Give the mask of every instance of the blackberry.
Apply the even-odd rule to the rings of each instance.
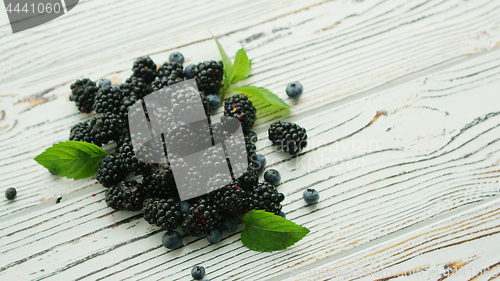
[[[231,116],[237,118],[241,123],[242,127],[244,131],[251,129],[256,119],[256,110],[253,105],[251,101],[249,101],[247,97],[243,95],[235,95],[226,100],[224,107],[224,116]]]
[[[218,94],[223,76],[223,66],[221,61],[218,62],[214,61],[206,61],[198,64],[194,69],[194,77],[197,83],[198,89],[207,95],[212,94]]]
[[[163,235],[162,240],[162,242],[163,246],[169,249],[176,249],[182,246],[183,246],[183,241],[182,236],[179,232],[175,231],[171,231],[173,232],[167,232]]]
[[[76,102],[79,111],[83,113],[90,113],[94,102],[95,95],[98,90],[98,88],[95,83],[87,78],[81,80],[77,80],[70,86],[72,93],[70,96],[70,100]]]
[[[122,90],[124,98],[125,97],[135,96],[137,98],[135,99],[140,99],[152,92],[149,83],[146,83],[145,79],[144,79],[140,77],[132,76],[126,80],[125,83],[120,84],[120,89]]]
[[[91,134],[91,128],[88,123],[84,122],[81,122],[72,127],[70,131],[70,135],[69,140],[76,141],[82,141],[90,143],[93,143],[93,138]]]
[[[172,62],[176,62],[182,65],[184,61],[184,57],[181,53],[177,52],[173,52],[175,53],[171,53],[169,57],[169,61]]]
[[[284,195],[278,192],[274,186],[269,183],[265,182],[264,183],[260,183],[256,186],[250,191],[249,190],[250,195],[248,197],[248,210],[264,210],[278,215],[282,208],[281,203],[284,199]]]
[[[115,115],[107,113],[103,113],[92,118],[89,123],[91,128],[90,134],[93,139],[94,145],[101,146],[108,143],[108,142],[118,140],[122,133],[124,127],[124,123],[120,116]]]
[[[270,183],[275,186],[276,186],[280,183],[281,179],[280,173],[276,170],[272,169],[269,169],[264,173],[264,177],[265,181]]]
[[[122,105],[122,94],[121,90],[107,85],[105,85],[100,88],[95,97],[93,106],[93,110],[97,113],[108,113],[118,115],[120,115]]]
[[[298,82],[292,82],[288,84],[286,88],[286,93],[289,97],[293,98],[297,98],[298,97],[302,94],[303,88],[302,84]]]
[[[268,136],[270,141],[275,145],[292,155],[294,155],[301,151],[307,144],[307,137],[306,130],[296,124],[288,122],[278,121],[272,124],[271,124],[268,130]]]
[[[246,190],[250,190],[258,184],[258,176],[257,171],[254,170],[250,168],[248,168],[246,172],[239,178],[237,180],[238,183],[242,188]]]
[[[131,139],[130,134],[126,133],[123,137],[121,137],[117,143],[117,146],[115,150],[118,154],[122,162],[123,166],[125,166],[129,172],[133,172],[135,176],[136,175],[145,175],[150,173],[154,165],[150,163],[145,163],[138,160],[136,156],[133,148]]]
[[[220,213],[215,203],[207,198],[206,196],[202,196],[192,204],[187,214],[184,214],[183,219],[181,226],[185,234],[192,236],[204,236],[208,234],[209,230],[220,227],[223,218]]]
[[[143,181],[144,189],[154,197],[163,198],[179,198],[178,192],[173,174],[169,164],[162,164],[154,168],[150,168],[149,172],[142,175],[144,176]]]
[[[151,198],[144,200],[143,205],[143,209],[144,219],[150,224],[158,226],[168,231],[172,231],[176,229],[179,225],[181,221],[182,217],[180,202],[172,198],[166,199]]]
[[[303,197],[304,201],[308,204],[314,204],[318,202],[320,196],[318,191],[314,189],[305,189],[303,193]]]
[[[133,67],[134,76],[139,78],[143,78],[146,83],[150,83],[154,80],[157,75],[157,67],[156,65],[150,57],[140,57],[134,62]]]
[[[152,88],[154,92],[163,88],[185,80],[185,75],[183,69],[182,64],[175,62],[165,62],[158,70],[158,77],[156,77],[152,83]]]
[[[11,188],[6,189],[5,193],[5,197],[9,200],[14,200],[17,194],[17,192],[15,188],[13,187],[9,187]]]
[[[249,196],[248,192],[239,186],[239,184],[233,182],[219,189],[212,192],[208,195],[212,200],[221,212],[233,217],[236,217],[244,213],[248,206],[247,200]]]
[[[116,185],[112,186],[106,190],[105,199],[108,206],[116,210],[126,210],[133,211],[140,210],[142,206],[142,202],[144,201],[145,194],[141,184],[136,181],[123,181]]]
[[[127,170],[123,165],[121,159],[117,156],[111,154],[107,154],[101,161],[98,167],[96,178],[99,183],[106,187],[110,187],[117,184],[125,179],[127,175]]]

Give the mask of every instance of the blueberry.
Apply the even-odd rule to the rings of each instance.
[[[282,211],[280,211],[278,215],[286,219],[286,214]]]
[[[246,134],[252,143],[258,142],[257,141],[257,134],[253,131],[249,130]]]
[[[112,82],[108,79],[103,79],[99,81],[98,82],[98,86],[101,87],[105,86],[106,85],[111,86],[112,84]]]
[[[114,88],[120,89],[120,85],[118,84],[112,84],[111,87]]]
[[[252,163],[253,163],[252,168],[257,171],[262,171],[266,165],[266,161],[267,163],[265,156],[264,156],[261,154],[255,154],[257,155],[253,156]]]
[[[314,204],[318,202],[319,198],[319,192],[314,189],[308,189],[303,192],[303,198],[306,202],[308,204]]]
[[[221,102],[221,99],[216,95],[207,95],[207,97],[209,101],[210,107],[213,109],[215,109],[220,106]]]
[[[205,268],[202,266],[196,265],[198,266],[194,266],[191,271],[191,275],[194,279],[198,280],[202,280],[205,275]]]
[[[182,54],[178,52],[173,52],[175,53],[170,54],[169,59],[170,62],[176,62],[182,65],[184,62],[184,58]]]
[[[212,244],[215,244],[221,241],[222,239],[222,232],[220,229],[214,228],[215,229],[211,229],[208,236],[207,237],[208,242]]]
[[[276,170],[272,169],[268,169],[264,174],[264,180],[270,183],[275,186],[279,184],[281,179],[280,173]]]
[[[182,236],[179,232],[175,231],[172,232],[167,232],[163,235],[162,240],[163,246],[169,249],[176,249],[184,245],[183,244]]]
[[[185,71],[185,75],[187,79],[191,79],[194,78],[196,69],[196,65],[192,64],[191,64],[186,67],[184,73]]]
[[[292,82],[287,85],[286,89],[286,93],[289,97],[293,98],[297,98],[298,97],[302,94],[303,90],[303,86],[299,82],[295,81],[297,82]]]
[[[236,219],[232,217],[226,217],[223,222],[222,225],[223,230],[227,232],[233,232],[237,229],[238,225],[238,223]]]
[[[191,204],[189,202],[183,201],[180,204],[182,214],[183,213],[188,213],[191,206]]]
[[[5,192],[5,195],[8,200],[12,200],[16,197],[17,193],[16,189],[13,187],[8,188]]]

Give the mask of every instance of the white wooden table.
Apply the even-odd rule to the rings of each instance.
[[[202,263],[210,280],[500,280],[500,183],[500,0],[432,0],[182,1],[82,0],[71,12],[49,23],[20,33],[12,34],[4,11],[0,11],[0,141],[1,193],[9,186],[17,187],[18,197],[12,202],[0,198],[0,280],[190,280],[191,266]],[[285,194],[284,209],[289,219],[312,230],[303,240],[286,250],[272,253],[255,253],[242,246],[239,233],[228,235],[217,245],[209,245],[205,238],[187,238],[183,248],[171,252],[161,245],[162,231],[147,224],[138,213],[114,211],[104,203],[104,188],[93,179],[71,180],[52,175],[34,161],[34,157],[56,142],[68,140],[70,126],[90,117],[79,113],[69,98],[69,86],[75,79],[87,77],[96,80],[106,77],[118,83],[129,76],[134,58],[148,54],[160,65],[172,51],[181,51],[186,58],[186,64],[220,57],[209,32],[217,36],[230,55],[243,46],[253,60],[254,72],[244,83],[269,88],[291,106],[290,111],[275,111],[257,103],[259,117],[255,129],[259,136],[258,151],[267,156],[268,166],[280,170],[283,180],[278,189]],[[299,158],[292,159],[271,147],[267,135],[268,124],[277,120],[294,121],[307,129],[310,142]],[[288,99],[284,91],[286,83],[299,80],[306,89],[299,101]],[[313,206],[305,206],[301,192],[309,186],[320,191],[321,201]]]

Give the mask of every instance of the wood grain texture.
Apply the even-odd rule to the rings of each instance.
[[[491,247],[499,238],[498,182],[500,157],[498,143],[500,68],[500,3],[494,0],[316,1],[198,1],[185,3],[170,1],[82,1],[67,15],[24,33],[0,34],[0,152],[1,186],[16,186],[19,195],[14,202],[0,201],[0,279],[31,280],[188,280],[191,266],[203,263],[211,280],[325,280],[334,272],[361,267],[374,274],[357,276],[339,275],[334,280],[385,280],[413,278],[417,280],[491,280],[499,270],[497,248]],[[258,102],[258,150],[267,157],[268,166],[280,170],[283,179],[279,190],[285,194],[284,210],[288,218],[309,228],[312,232],[290,249],[270,254],[252,252],[241,244],[239,233],[225,234],[221,244],[211,245],[201,238],[185,238],[186,247],[169,252],[160,245],[163,232],[147,224],[137,213],[112,211],[104,202],[104,188],[91,179],[75,181],[51,175],[32,159],[51,144],[68,139],[70,126],[90,117],[79,113],[68,98],[70,84],[77,78],[88,77],[95,80],[105,77],[119,81],[129,76],[132,62],[137,56],[150,55],[159,64],[174,50],[182,51],[188,63],[219,57],[208,30],[217,35],[229,54],[244,46],[254,63],[253,76],[242,82],[269,88],[292,106],[290,111],[275,111]],[[309,144],[299,157],[291,158],[270,146],[266,132],[269,123],[279,119],[296,122],[308,130]],[[300,80],[306,90],[298,101],[287,98],[283,87],[292,80]],[[313,206],[305,206],[300,194],[309,186],[321,191],[321,201]],[[489,273],[477,276],[477,267]],[[398,271],[417,273],[396,276]]]

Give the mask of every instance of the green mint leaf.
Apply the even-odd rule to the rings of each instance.
[[[243,217],[243,223],[246,225],[241,234],[242,243],[249,249],[259,252],[270,252],[284,249],[294,244],[300,240],[311,231],[306,228],[296,224],[280,216],[261,210],[252,210]]]
[[[106,156],[107,153],[101,148],[91,143],[74,141],[67,141],[58,143],[47,149],[41,154],[34,158],[38,163],[48,169],[51,173],[74,179],[80,179],[89,177],[95,175],[99,164],[102,158]]]
[[[271,105],[282,108],[287,108],[291,107],[287,104],[280,98],[267,89],[261,87],[249,86],[242,86],[244,87],[239,87],[229,88],[229,91],[234,91],[243,93],[254,97],[255,98],[259,99],[271,104]]]
[[[243,47],[242,49],[238,50],[235,57],[234,63],[231,69],[230,73],[230,77],[232,77],[231,83],[235,83],[244,79],[248,77],[250,74],[252,70],[251,65],[251,59],[250,61]]]
[[[231,61],[229,57],[226,53],[222,46],[219,42],[216,37],[212,35],[212,36],[216,43],[221,56],[223,65],[224,81],[224,89],[227,89],[231,83],[232,79],[230,75],[230,70],[231,72],[232,65]]]

